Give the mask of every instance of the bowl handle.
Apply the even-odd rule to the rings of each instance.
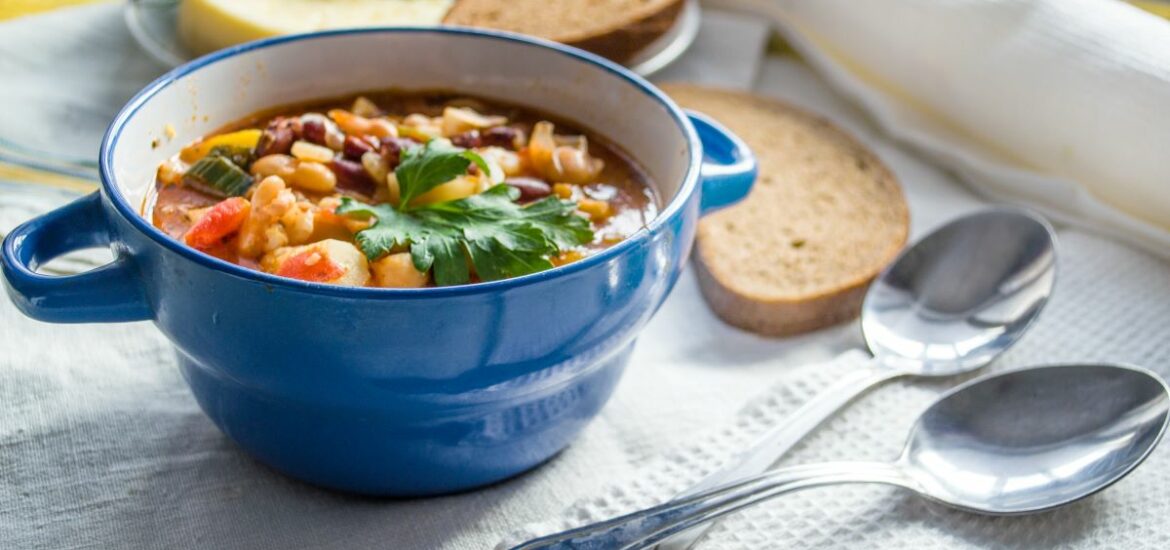
[[[701,213],[705,214],[740,201],[748,195],[756,178],[758,170],[756,158],[748,146],[731,131],[707,116],[693,111],[686,111],[695,129],[703,148],[704,158],[701,169],[702,190],[701,201]]]
[[[81,274],[68,276],[46,276],[35,272],[38,266],[56,257],[72,251],[110,245],[110,232],[107,219],[102,207],[100,194],[96,192],[27,222],[12,231],[3,242],[0,261],[10,297],[19,309],[28,316],[41,321],[67,323],[134,321],[152,319],[152,313],[137,271],[128,256],[123,256],[108,264]]]

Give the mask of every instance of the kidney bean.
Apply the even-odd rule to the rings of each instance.
[[[361,163],[341,158],[336,158],[329,163],[329,167],[337,177],[337,189],[353,192],[369,197],[373,196],[377,185]]]
[[[303,131],[303,138],[308,141],[318,145],[326,145],[326,127],[323,121],[313,118],[302,121]]]
[[[254,151],[257,158],[273,154],[288,154],[294,142],[301,136],[302,128],[298,118],[277,117],[271,121],[262,133]]]
[[[450,138],[453,145],[465,148],[473,148],[481,146],[482,139],[478,130],[473,129],[454,136]]]
[[[381,143],[380,152],[386,160],[390,170],[395,169],[400,162],[402,151],[412,147],[420,145],[418,142],[409,138],[397,137],[386,137],[381,139]]]
[[[552,190],[549,184],[541,180],[527,177],[514,177],[512,178],[507,178],[504,183],[519,190],[521,194],[520,198],[520,202],[530,202],[550,195]]]
[[[512,150],[516,150],[522,147],[525,141],[522,131],[516,128],[508,126],[496,126],[486,130],[481,133],[479,146],[496,146]]]
[[[345,158],[353,160],[360,160],[364,153],[374,151],[379,148],[378,142],[368,137],[346,136],[343,146],[342,153]]]

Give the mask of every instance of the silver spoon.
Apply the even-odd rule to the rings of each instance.
[[[1030,514],[1059,507],[1094,494],[1125,476],[1143,461],[1159,441],[1170,419],[1170,389],[1157,375],[1140,368],[1107,365],[1042,366],[989,376],[964,384],[942,396],[919,417],[899,458],[891,463],[840,462],[786,467],[629,515],[524,543],[513,550],[559,549],[563,548],[621,550],[644,549],[688,528],[791,491],[840,483],[879,483],[905,488],[936,502],[970,512],[992,515]]]
[[[787,420],[768,430],[753,446],[676,497],[683,498],[736,479],[764,472],[817,426],[855,398],[885,381],[904,376],[933,377],[957,375],[984,367],[1016,342],[1039,314],[1051,293],[1056,273],[1055,237],[1050,226],[1042,219],[1021,209],[990,208],[959,218],[939,228],[902,253],[871,286],[864,301],[861,326],[873,359],[794,411]],[[701,537],[707,527],[701,527],[664,542],[658,550],[685,550]]]

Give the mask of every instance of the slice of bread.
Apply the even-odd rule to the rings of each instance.
[[[695,256],[696,271],[704,297],[717,315],[732,325],[766,335],[783,336],[821,328],[857,317],[869,282],[899,253],[908,236],[909,215],[904,196],[894,176],[875,155],[828,121],[775,100],[744,93],[685,85],[666,85],[662,88],[684,107],[703,112],[725,124],[749,144],[759,159],[761,173],[750,196],[743,202],[710,215],[700,220]]]
[[[482,27],[517,32],[548,39],[584,49],[618,62],[626,62],[648,45],[669,30],[681,12],[685,0],[458,0],[443,20],[446,24]]]

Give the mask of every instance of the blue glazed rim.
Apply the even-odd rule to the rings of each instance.
[[[169,250],[206,267],[231,275],[293,290],[364,299],[394,299],[454,296],[501,291],[537,283],[589,269],[620,255],[643,241],[680,213],[687,199],[693,194],[698,183],[702,154],[697,133],[682,109],[664,93],[646,80],[623,67],[592,53],[554,42],[509,32],[456,27],[394,27],[390,26],[322,31],[280,36],[246,43],[209,54],[177,67],[155,80],[134,96],[119,112],[105,133],[100,147],[99,170],[102,188],[120,214],[136,228]],[[502,280],[461,285],[410,289],[337,286],[285,278],[246,268],[184,246],[148,222],[113,185],[113,152],[127,123],[146,102],[181,78],[220,61],[248,52],[270,48],[287,43],[341,35],[381,34],[385,33],[423,33],[468,36],[514,42],[549,49],[580,62],[592,64],[632,85],[661,104],[687,138],[688,166],[681,185],[662,211],[644,227],[624,240],[598,253],[572,263],[535,273]]]

